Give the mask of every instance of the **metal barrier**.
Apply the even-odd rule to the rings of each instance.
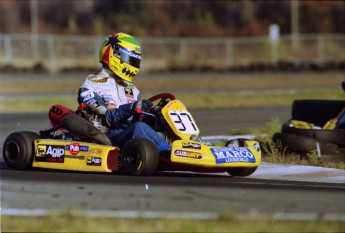
[[[142,71],[170,69],[177,67],[210,67],[219,69],[256,64],[275,64],[279,61],[310,61],[322,64],[326,62],[345,61],[345,34],[307,34],[299,36],[298,43],[293,43],[292,35],[284,35],[280,37],[278,43],[271,43],[268,37],[213,38],[149,38],[145,37],[137,39],[141,42],[143,52]],[[29,67],[35,64],[40,63],[49,69],[51,73],[55,73],[62,69],[76,67],[98,67],[98,51],[104,37],[88,36],[46,35],[35,36],[20,34],[1,34],[0,39],[0,66],[9,65],[16,67]]]

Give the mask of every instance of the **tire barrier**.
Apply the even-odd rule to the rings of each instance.
[[[324,126],[327,121],[336,117],[342,110],[345,106],[345,100],[296,100],[293,102],[291,116],[292,114],[292,119],[297,120],[308,122],[320,126]]]
[[[315,150],[320,158],[323,155],[327,155],[345,161],[345,129],[340,128],[330,129],[323,129],[322,126],[332,119],[336,118],[345,106],[345,101],[337,100],[294,100],[292,107],[292,119],[282,125],[281,131],[274,134],[272,139],[274,143],[285,148],[289,151],[304,154]],[[305,128],[294,125],[291,120],[300,121],[305,123]],[[314,125],[320,127],[311,127]]]

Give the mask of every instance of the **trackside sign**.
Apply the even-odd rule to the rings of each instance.
[[[236,147],[223,147],[221,148],[211,148],[211,151],[213,155],[214,155],[216,160],[216,164],[229,163],[240,162],[253,163],[257,162],[254,156],[248,148]]]

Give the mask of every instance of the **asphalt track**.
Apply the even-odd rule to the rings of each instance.
[[[135,217],[155,217],[159,216],[193,218],[215,218],[222,213],[234,214],[238,216],[256,218],[267,217],[279,220],[308,220],[345,221],[345,174],[344,170],[300,166],[278,165],[263,163],[253,175],[243,178],[232,177],[226,174],[203,174],[172,172],[159,173],[151,177],[132,177],[113,174],[96,174],[40,170],[26,171],[16,171],[8,170],[1,157],[0,162],[1,174],[1,213],[5,215],[44,215],[53,211],[63,211],[67,210],[92,216]],[[231,129],[261,126],[270,120],[272,116],[279,116],[282,122],[290,117],[288,108],[246,109],[193,110],[192,113],[203,135],[223,134],[228,135]],[[46,114],[0,114],[0,121],[1,131],[0,138],[1,148],[5,138],[10,132],[24,130],[38,131],[49,126]]]

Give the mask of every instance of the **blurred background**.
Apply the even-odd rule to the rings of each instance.
[[[138,38],[142,45],[143,51],[142,72],[169,70],[264,70],[279,69],[283,70],[298,69],[321,69],[344,70],[345,52],[345,4],[344,0],[315,1],[289,0],[271,1],[267,0],[217,1],[193,1],[147,0],[143,1],[71,0],[0,0],[0,67],[3,72],[24,69],[57,73],[78,69],[92,69],[99,67],[98,60],[99,47],[105,36],[114,32],[126,32]]]

